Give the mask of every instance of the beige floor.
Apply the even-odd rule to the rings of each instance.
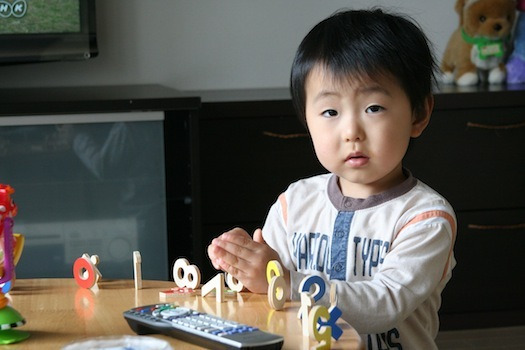
[[[469,350],[473,349],[484,350],[512,350],[525,349],[525,326],[517,327],[495,328],[486,329],[453,331],[440,332],[437,338],[437,343],[440,350]]]

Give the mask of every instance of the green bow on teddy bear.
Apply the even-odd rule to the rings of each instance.
[[[470,36],[462,28],[462,37],[467,43],[475,45],[477,47],[479,54],[479,58],[483,60],[487,59],[489,57],[502,57],[504,54],[504,46],[506,41],[511,38],[501,39],[491,39],[479,37],[474,38]]]

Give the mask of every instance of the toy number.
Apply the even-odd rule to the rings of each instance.
[[[73,268],[73,273],[75,280],[80,287],[88,289],[93,287],[96,282],[96,273],[93,264],[87,259],[83,257],[79,257],[75,262]]]
[[[331,345],[332,332],[332,328],[325,323],[320,327],[318,327],[318,321],[323,319],[328,320],[330,319],[330,314],[325,306],[315,305],[311,310],[308,317],[309,321],[309,334],[316,340],[320,342],[314,349],[330,349]]]
[[[196,265],[190,265],[187,259],[183,258],[178,258],[175,262],[173,266],[173,275],[174,281],[178,287],[183,288],[185,287],[195,289],[200,285],[201,275],[199,270]]]
[[[303,279],[300,284],[299,288],[299,292],[306,292],[310,293],[310,290],[312,286],[316,286],[314,290],[311,294],[315,302],[322,298],[325,293],[326,289],[325,281],[319,276],[308,276]]]
[[[134,277],[134,285],[136,290],[141,289],[142,289],[142,271],[141,266],[142,260],[141,255],[139,251],[133,251],[133,255]]]
[[[267,267],[266,273],[268,284],[268,300],[271,307],[276,310],[280,310],[284,308],[284,306],[286,299],[286,291],[287,289],[283,271],[281,264],[276,260],[272,260],[268,262]]]
[[[284,273],[281,264],[276,260],[272,260],[268,262],[266,271],[266,275],[268,283],[269,283],[272,277],[277,276],[282,276]]]
[[[268,299],[271,307],[276,310],[283,310],[286,299],[286,295],[285,293],[286,287],[286,282],[282,276],[273,276],[269,284],[268,291]]]
[[[241,292],[244,287],[242,282],[241,282],[231,275],[232,274],[226,273],[226,283],[230,290],[237,292]]]
[[[97,284],[102,277],[102,275],[96,266],[99,262],[99,258],[98,255],[94,255],[90,256],[85,253],[79,258],[75,260],[73,267],[73,274],[74,278],[79,286],[86,289],[91,288]]]
[[[309,334],[309,313],[311,309],[314,304],[314,301],[310,293],[305,292],[301,292],[300,294],[301,304],[297,317],[302,320],[302,330],[303,336],[308,336]]]
[[[224,300],[224,274],[222,273],[218,273],[218,274],[201,287],[201,293],[202,297],[204,297],[211,293],[211,292],[215,290],[216,294],[216,301],[222,303]]]
[[[328,310],[330,315],[330,317],[328,321],[327,322],[319,321],[319,325],[320,327],[325,326],[329,326],[331,329],[331,336],[336,340],[338,340],[341,336],[343,332],[343,331],[336,323],[338,319],[342,316],[342,312],[339,308],[335,306],[331,306]]]

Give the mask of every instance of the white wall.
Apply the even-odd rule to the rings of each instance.
[[[313,25],[340,8],[366,8],[377,5],[408,14],[418,21],[435,46],[436,56],[440,59],[448,38],[457,25],[458,20],[454,9],[454,0],[244,0],[97,0],[97,18],[99,57],[85,62],[50,63],[0,67],[0,88],[18,87],[140,84],[161,84],[182,90],[283,87],[288,86],[289,70],[295,50],[303,37]]]

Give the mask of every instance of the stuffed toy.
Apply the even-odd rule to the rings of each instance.
[[[507,84],[524,83],[525,81],[525,0],[518,0],[518,9],[520,12],[515,28],[514,37],[514,46],[513,51],[506,65],[507,71]]]
[[[516,0],[456,0],[455,9],[459,16],[459,26],[452,34],[445,50],[441,66],[443,83],[454,83],[463,86],[477,85],[480,81],[495,84],[504,83],[506,78],[506,68],[504,62],[506,50],[510,40],[510,36],[516,16]]]

